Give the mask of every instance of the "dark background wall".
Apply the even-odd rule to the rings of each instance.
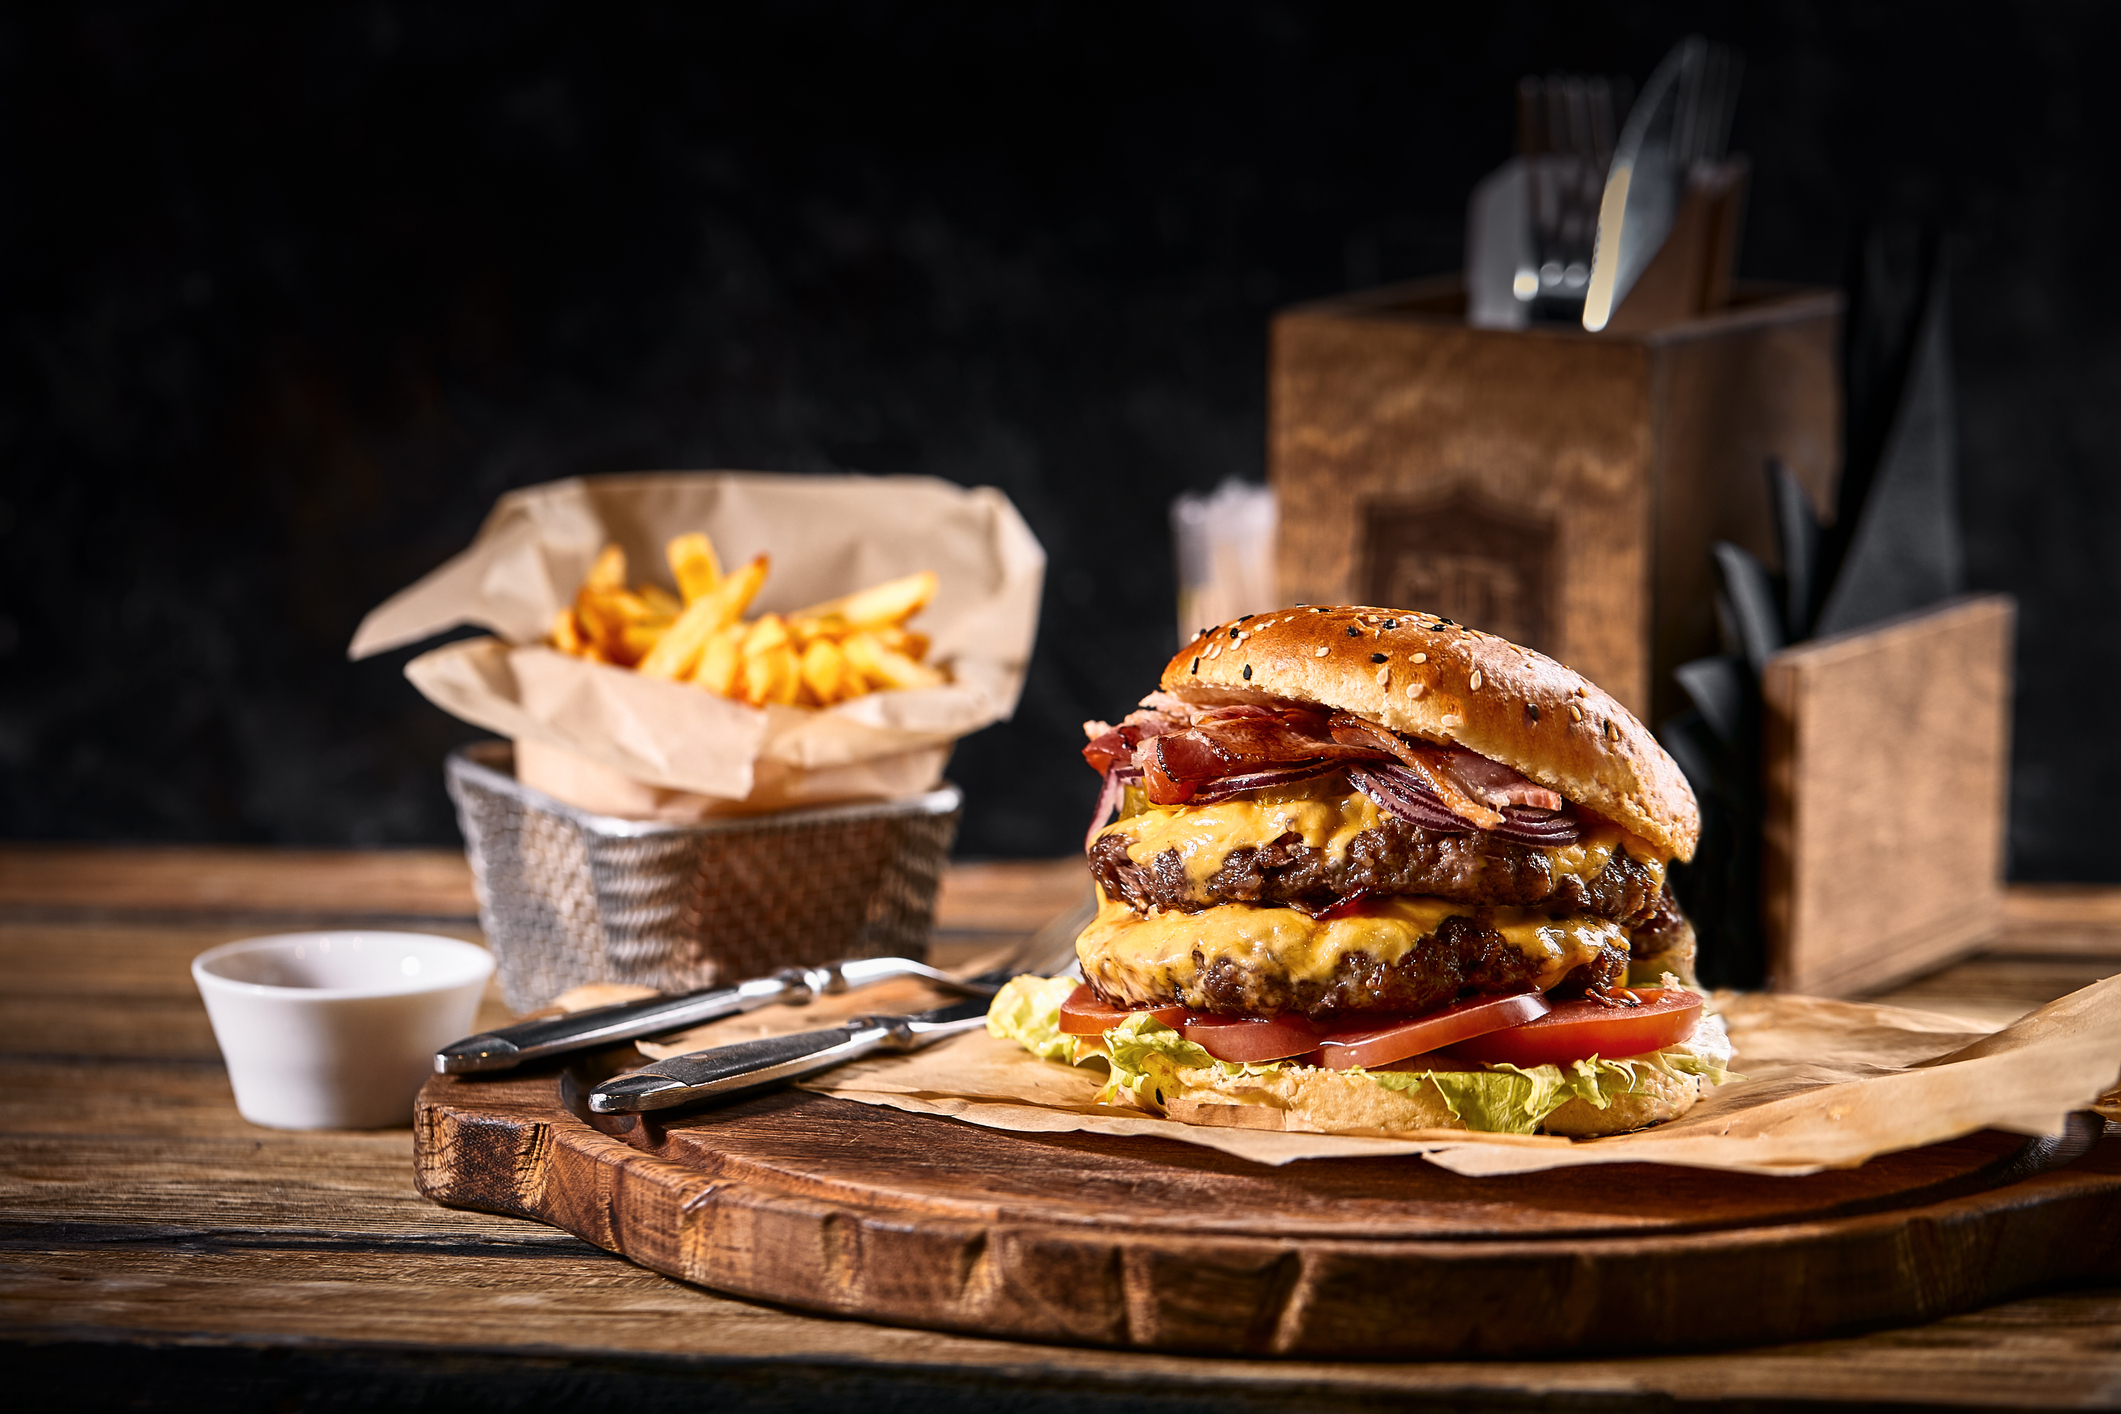
[[[1005,488],[1051,552],[1046,621],[1023,712],[962,746],[953,772],[973,790],[962,850],[985,854],[1063,852],[1075,843],[1096,782],[1071,759],[1079,720],[1125,709],[1166,653],[1172,591],[1164,512],[1171,495],[1262,470],[1264,323],[1279,304],[1456,265],[1467,189],[1509,150],[1513,78],[1557,67],[1643,76],[1703,12],[1662,4],[1351,8],[1294,4],[586,6],[512,2],[487,6],[379,3],[241,8],[183,3],[10,7],[0,23],[0,829],[10,836],[386,843],[453,840],[438,761],[469,730],[421,701],[390,659],[347,665],[342,650],[360,613],[461,546],[500,490],[570,474],[666,466],[920,472]],[[2121,878],[2121,855],[2076,820],[2121,787],[2113,728],[2121,622],[2121,283],[2113,279],[2116,126],[2100,93],[2121,24],[2100,4],[1900,8],[1798,2],[1721,7],[1710,30],[1748,58],[1734,142],[1757,163],[1744,273],[1837,283],[1860,224],[1881,215],[1937,218],[1953,232],[1966,522],[1974,581],[2023,602],[2012,864],[2018,877]]]

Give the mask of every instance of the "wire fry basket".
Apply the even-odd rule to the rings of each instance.
[[[880,955],[925,956],[937,886],[959,823],[963,794],[952,784],[906,800],[844,805],[690,824],[626,820],[586,812],[516,782],[510,745],[491,741],[461,748],[447,757],[446,778],[465,840],[484,932],[496,954],[506,1001],[518,1013],[534,1010],[569,988],[592,982],[633,983],[673,993],[732,982],[788,966]]]

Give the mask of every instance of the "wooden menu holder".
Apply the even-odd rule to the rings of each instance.
[[[1881,987],[1934,966],[2000,932],[2009,747],[2013,602],[2004,595],[1958,599],[1885,624],[1792,647],[1770,658],[1762,675],[1766,804],[1762,885],[1770,987],[1823,995],[1847,995]]]
[[[1453,275],[1291,308],[1275,318],[1271,334],[1269,472],[1280,501],[1279,573],[1285,599],[1421,607],[1525,643],[1573,665],[1651,724],[1684,707],[1670,673],[1680,663],[1717,650],[1709,543],[1724,538],[1774,561],[1764,462],[1778,456],[1804,482],[1818,506],[1833,506],[1840,447],[1839,293],[1739,282],[1727,308],[1648,329],[1588,334],[1579,328],[1479,329],[1465,324],[1462,283]]]

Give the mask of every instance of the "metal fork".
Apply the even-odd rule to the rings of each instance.
[[[838,994],[902,977],[918,978],[944,990],[989,999],[1004,981],[1045,961],[1057,970],[1064,963],[1059,948],[1073,949],[1073,939],[1095,908],[1087,890],[1083,901],[1036,932],[1003,967],[975,978],[961,978],[912,959],[892,957],[859,959],[831,965],[787,968],[764,978],[668,997],[656,997],[521,1023],[454,1041],[435,1054],[435,1069],[442,1074],[488,1073],[511,1070],[532,1061],[681,1031],[773,1004],[804,1004],[820,996]]]
[[[915,1014],[858,1016],[836,1026],[745,1041],[668,1058],[646,1068],[606,1080],[584,1095],[584,1112],[593,1120],[727,1099],[819,1073],[879,1052],[909,1052],[983,1026],[990,999],[978,998]],[[1094,899],[1086,897],[1077,907],[1047,923],[1006,964],[970,980],[998,987],[1012,977],[1029,974],[1047,976],[1075,972],[1074,939],[1094,914]]]

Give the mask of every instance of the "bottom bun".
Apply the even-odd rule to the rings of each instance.
[[[1173,1119],[1196,1124],[1309,1133],[1402,1137],[1421,1131],[1468,1131],[1473,1128],[1453,1112],[1433,1080],[1404,1090],[1384,1088],[1364,1074],[1312,1066],[1281,1066],[1262,1074],[1229,1075],[1211,1066],[1181,1068],[1162,1094],[1164,1112]],[[1584,1139],[1623,1133],[1676,1119],[1694,1107],[1715,1081],[1657,1066],[1642,1066],[1634,1088],[1611,1096],[1604,1108],[1574,1097],[1544,1117],[1540,1132]],[[1692,1039],[1664,1051],[1727,1062],[1733,1055],[1719,1019],[1707,1016]]]

